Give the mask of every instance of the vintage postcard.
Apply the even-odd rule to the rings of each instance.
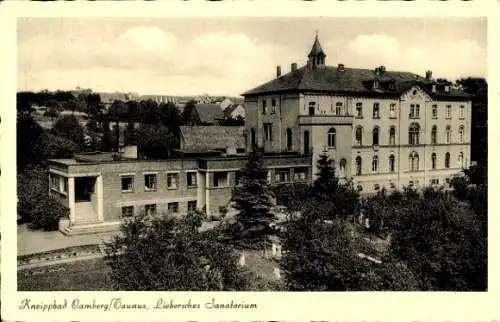
[[[431,320],[494,320],[500,313],[495,307],[496,235],[487,233],[495,225],[487,195],[496,174],[488,169],[488,141],[496,150],[497,137],[487,120],[496,118],[494,108],[499,95],[496,57],[500,54],[499,4],[495,2],[292,2],[177,2],[10,4],[1,8],[2,26],[1,177],[1,263],[2,319],[9,321],[56,320],[157,320],[196,321]]]

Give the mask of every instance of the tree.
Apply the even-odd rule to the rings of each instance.
[[[182,124],[185,125],[191,125],[189,126],[196,125],[200,125],[199,119],[193,118],[195,117],[193,116],[197,114],[196,109],[196,103],[194,100],[190,100],[192,101],[187,102],[183,110],[181,118],[182,120]]]
[[[467,93],[473,95],[472,104],[472,109],[471,154],[472,160],[476,160],[480,164],[487,167],[488,135],[487,125],[488,121],[488,84],[484,78],[467,77],[469,78],[461,78],[455,82]]]
[[[18,171],[22,171],[27,167],[31,165],[41,164],[45,158],[45,153],[41,141],[44,134],[44,131],[38,123],[28,114],[23,112],[17,116],[16,139],[17,149],[16,147],[17,159],[17,165]]]
[[[83,148],[84,142],[84,131],[82,127],[77,119],[74,115],[67,115],[58,119],[54,125],[53,129],[53,133],[56,135],[70,140],[77,144],[78,147]]]
[[[139,118],[141,123],[147,124],[156,125],[160,123],[160,118],[158,104],[154,101],[150,99],[146,101],[142,100],[139,104]]]
[[[264,167],[263,155],[255,148],[249,155],[246,165],[241,171],[241,185],[234,188],[231,199],[234,203],[233,207],[239,211],[235,216],[236,222],[234,234],[237,239],[249,239],[256,238],[265,241],[269,231],[269,224],[276,219],[275,215],[269,211],[272,205],[271,200],[271,192],[267,178],[267,171]]]
[[[129,123],[131,122],[127,123],[127,126],[124,133],[125,136],[124,139],[126,145],[137,145],[137,135],[134,123]]]
[[[115,146],[113,142],[113,138],[112,138],[109,119],[107,115],[102,117],[102,130],[101,147],[101,151],[103,151],[107,152],[112,151]]]
[[[324,202],[329,204],[329,210],[324,215],[327,217],[332,218],[337,217],[346,219],[354,215],[358,206],[358,201],[359,195],[353,188],[351,183],[340,183],[335,174],[335,169],[333,166],[333,160],[329,158],[327,154],[322,154],[317,162],[318,173],[316,174],[317,178],[313,183],[311,190],[311,197],[320,202]]]
[[[106,260],[112,271],[112,279],[117,290],[154,291],[225,291],[245,290],[248,286],[243,269],[237,265],[237,255],[231,247],[218,241],[214,232],[200,232],[201,221],[198,213],[189,213],[181,220],[168,215],[149,215],[142,214],[125,221],[121,227],[122,234],[115,237],[113,241],[107,244],[106,251]]]
[[[174,134],[174,136],[178,139],[180,145],[180,135],[181,117],[178,109],[174,103],[168,102],[170,103],[160,105],[159,109],[160,117],[161,124],[167,127],[170,132]]]
[[[283,271],[287,288],[291,291],[336,291],[359,290],[362,273],[367,271],[365,259],[358,258],[356,250],[344,221],[336,219],[327,223],[323,220],[327,204],[313,200],[302,208],[299,217],[291,217],[287,224],[283,240],[283,247],[286,251],[280,263]]]
[[[391,256],[406,264],[418,277],[420,290],[465,291],[478,291],[486,289],[487,269],[487,245],[486,234],[482,231],[484,227],[476,214],[472,211],[467,203],[460,202],[452,195],[430,189],[427,189],[419,199],[405,197],[405,201],[397,208],[393,208],[394,217],[398,219],[394,226],[390,250]]]
[[[150,159],[162,159],[169,158],[171,149],[175,147],[175,137],[165,126],[161,125],[142,124],[137,131],[137,140],[138,150],[143,157]]]

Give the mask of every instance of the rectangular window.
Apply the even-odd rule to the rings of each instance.
[[[396,118],[396,104],[392,103],[391,105],[390,103],[390,118]]]
[[[271,104],[271,114],[275,114],[276,112],[276,99],[272,99]]]
[[[438,105],[434,104],[433,106],[432,104],[432,118],[433,118],[437,119],[438,117]]]
[[[410,113],[409,117],[413,119],[415,118],[419,118],[420,105],[418,104],[411,104],[410,107]]]
[[[275,179],[276,182],[282,182],[280,183],[290,182],[290,170],[288,169],[278,169],[280,170],[276,170]]]
[[[53,189],[54,190],[59,191],[59,176],[52,174],[50,175],[51,189]]]
[[[196,211],[197,207],[197,201],[195,200],[191,201],[188,201],[187,208],[188,206],[188,213],[192,213]]]
[[[335,114],[338,116],[343,114],[342,111],[343,106],[342,102],[337,102],[336,105]]]
[[[273,140],[272,133],[272,123],[264,123],[264,128],[265,140],[267,141],[271,141]]]
[[[363,103],[359,102],[357,103],[356,104],[356,116],[361,118],[362,116],[363,118],[363,113],[362,109],[363,110],[362,104]]]
[[[148,215],[152,215],[156,214],[156,204],[147,204],[149,205],[145,205],[145,213]]]
[[[452,113],[451,109],[451,105],[447,105],[446,108],[446,118],[449,118],[447,119],[451,118],[451,111]]]
[[[190,187],[196,187],[197,185],[197,173],[195,172],[187,172],[187,186]]]
[[[262,113],[264,116],[267,112],[267,101],[264,99],[262,102]]]
[[[465,109],[464,105],[460,105],[459,114],[460,112],[459,116],[462,120],[465,116]]]
[[[439,179],[431,179],[430,181],[431,185],[439,185]]]
[[[373,108],[373,118],[376,119],[380,118],[380,107],[379,103],[374,103]]]
[[[156,174],[148,174],[146,175],[145,176],[145,190],[148,191],[155,191],[156,189]]]
[[[168,212],[171,213],[178,213],[179,211],[179,203],[177,202],[171,202],[173,203],[168,203]]]
[[[168,189],[177,189],[178,185],[178,174],[176,173],[168,173],[167,176],[167,185]]]
[[[121,177],[121,191],[124,192],[132,192],[133,190],[133,177],[131,176],[125,176]]]
[[[64,177],[61,177],[61,192],[67,194],[68,190],[68,179]]]
[[[316,103],[314,102],[309,102],[309,115],[311,116],[315,115],[315,111]]]
[[[294,171],[294,181],[306,181],[307,179],[307,168],[295,168]]]
[[[228,172],[214,172],[213,175],[213,186],[216,187],[226,187],[228,184]]]
[[[124,218],[132,217],[134,213],[134,207],[132,206],[124,206],[126,207],[122,207],[121,212],[121,217]]]

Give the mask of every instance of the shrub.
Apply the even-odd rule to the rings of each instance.
[[[58,230],[59,226],[59,222],[61,218],[69,217],[69,209],[60,204],[56,199],[50,196],[46,195],[40,197],[37,201],[37,203],[31,214],[31,222],[28,228],[37,230],[40,229],[47,231],[53,231]]]

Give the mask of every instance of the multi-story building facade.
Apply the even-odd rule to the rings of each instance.
[[[334,160],[338,175],[342,178],[351,179],[360,192],[374,192],[384,187],[388,189],[400,189],[406,186],[443,185],[448,179],[470,163],[471,113],[471,97],[446,83],[433,80],[431,71],[427,71],[425,78],[411,73],[386,71],[384,65],[371,70],[367,69],[347,68],[342,64],[332,67],[325,64],[326,56],[316,35],[306,66],[298,68],[294,62],[289,73],[281,76],[281,66],[277,67],[276,79],[244,93],[246,110],[247,148],[256,145],[268,152],[283,152],[312,153],[312,168],[315,173],[315,163],[321,153],[326,153]]]
[[[60,221],[60,231],[68,235],[100,232],[117,230],[123,218],[146,212],[182,214],[198,209],[206,211],[207,215],[219,213],[221,207],[229,207],[233,188],[240,183],[240,169],[245,165],[247,158],[245,153],[237,152],[245,147],[243,137],[235,143],[231,137],[226,141],[228,134],[238,130],[212,126],[199,131],[203,139],[188,138],[196,131],[189,126],[183,134],[183,144],[175,158],[166,160],[137,160],[137,147],[126,146],[119,157],[112,153],[98,153],[78,155],[73,159],[58,159],[50,160],[49,171],[50,193],[69,209],[69,218]],[[312,178],[310,155],[297,154],[282,154],[265,155],[264,160],[268,173],[269,184],[283,184],[293,182],[310,182]],[[202,140],[210,140],[211,145],[204,149],[200,149]],[[215,150],[214,141],[228,142],[226,146],[220,144],[220,149]],[[241,149],[238,142],[243,142]]]

